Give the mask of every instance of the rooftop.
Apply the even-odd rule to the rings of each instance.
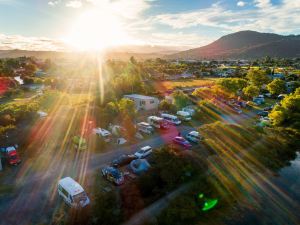
[[[129,95],[124,95],[124,97],[130,98],[143,99],[147,99],[151,100],[155,99],[155,97],[147,96],[136,94],[131,94]]]
[[[60,185],[65,189],[72,195],[75,195],[80,193],[84,191],[84,189],[75,181],[71,178],[70,177],[66,177],[62,179],[59,182]]]

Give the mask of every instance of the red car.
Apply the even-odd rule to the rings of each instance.
[[[188,141],[184,138],[180,136],[175,136],[177,137],[173,138],[173,143],[180,145],[187,149],[191,148],[192,146],[189,141]]]
[[[20,163],[21,161],[21,160],[17,152],[16,147],[12,146],[3,148],[0,149],[1,151],[2,157],[7,161],[9,165],[16,165]]]

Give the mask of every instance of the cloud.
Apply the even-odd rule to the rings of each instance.
[[[82,2],[78,0],[72,0],[74,1],[69,1],[66,3],[66,7],[77,8],[83,7],[82,6]]]
[[[272,6],[272,5],[270,0],[255,0],[254,3],[258,8],[264,8],[262,9],[267,8]],[[299,0],[294,0],[297,1]]]
[[[44,51],[63,51],[68,49],[68,48],[62,41],[48,38],[40,37],[26,37],[18,35],[8,35],[0,34],[0,50],[7,50],[18,49],[23,50]]]
[[[291,32],[295,33],[300,32],[300,0],[284,0],[278,5],[273,5],[267,0],[255,0],[256,9],[246,9],[242,11],[238,10],[230,10],[225,8],[219,4],[215,4],[207,8],[195,10],[196,11],[158,15],[152,18],[153,23],[168,25],[174,29],[178,29],[189,28],[199,26],[203,26],[221,29],[221,31],[227,31],[225,32],[244,30],[255,30],[265,32],[287,33]]]
[[[242,1],[238,1],[237,4],[237,6],[242,7],[244,7],[246,4],[246,2]]]
[[[53,1],[49,1],[48,4],[49,5],[53,7],[59,4],[60,2],[60,0],[57,0]]]

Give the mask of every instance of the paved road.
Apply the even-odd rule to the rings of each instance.
[[[148,145],[156,148],[171,142],[172,138],[178,134],[179,131],[183,136],[194,128],[186,126],[179,126],[171,129],[167,132],[155,135],[148,139],[133,145],[127,146],[117,147],[106,153],[100,154],[91,154],[87,152],[77,156],[73,159],[68,158],[68,156],[60,154],[53,155],[50,165],[45,172],[36,172],[32,169],[31,169],[17,173],[14,184],[17,188],[14,194],[0,199],[0,214],[2,217],[0,223],[2,225],[17,225],[46,222],[53,216],[53,212],[60,207],[59,200],[57,197],[56,185],[60,177],[69,176],[77,179],[81,183],[88,183],[88,180],[95,171],[111,161],[118,156],[125,153],[132,153],[141,147]],[[30,168],[30,166],[25,165],[31,162],[23,162],[23,168]]]

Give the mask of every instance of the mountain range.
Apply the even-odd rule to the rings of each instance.
[[[242,31],[224,36],[210,44],[205,46],[188,50],[173,54],[167,56],[168,59],[197,59],[195,60],[214,59],[218,60],[227,59],[254,59],[263,57],[267,56],[274,57],[285,57],[287,58],[300,57],[300,35],[292,35],[286,36],[270,33],[261,33],[253,31]]]
[[[140,46],[122,46],[109,49],[106,53],[106,58],[122,60],[127,60],[132,56],[136,57],[139,60],[143,60],[151,58],[158,58],[188,60],[188,59],[201,60],[207,60],[250,59],[262,58],[266,56],[275,57],[282,57],[289,58],[300,57],[300,35],[289,35],[287,36],[270,33],[262,33],[254,31],[241,31],[224,36],[208,45],[201,47],[191,49],[182,51],[184,48],[167,46],[152,46],[148,45]],[[35,51],[17,50],[0,50],[0,58],[12,58],[24,56],[34,56],[38,58],[69,58],[79,54],[72,52]]]

